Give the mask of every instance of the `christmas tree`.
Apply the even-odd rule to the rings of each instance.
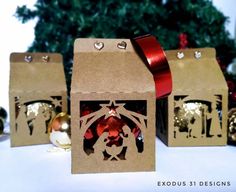
[[[150,33],[156,36],[164,49],[173,49],[189,47],[212,47],[216,48],[218,57],[223,70],[224,70],[236,54],[236,49],[233,39],[230,38],[229,32],[224,28],[228,18],[215,8],[210,0],[184,0],[180,1],[174,0],[157,1],[153,0],[145,0],[139,3],[134,0],[120,0],[122,1],[106,0],[93,1],[85,0],[37,0],[34,9],[30,9],[25,6],[18,7],[16,11],[16,15],[23,23],[35,18],[37,18],[37,23],[35,27],[35,39],[28,51],[59,52],[63,54],[64,60],[64,64],[67,80],[68,88],[70,88],[70,79],[72,67],[73,45],[74,40],[79,37],[123,38],[129,38]],[[235,77],[229,75],[225,72],[225,76],[229,79],[231,83],[235,81]]]

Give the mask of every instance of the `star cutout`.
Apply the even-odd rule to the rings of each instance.
[[[57,107],[61,107],[61,100],[55,99],[54,100],[53,98],[52,103],[55,107],[56,108]]]
[[[115,117],[119,117],[117,118],[121,119],[120,115],[117,111],[117,109],[120,107],[122,107],[126,104],[118,104],[114,102],[116,101],[110,101],[109,104],[100,104],[101,107],[107,110],[107,112],[105,116],[105,119],[107,119],[107,118],[112,116]]]
[[[184,104],[184,103],[183,99],[179,98],[179,100],[174,102],[175,104],[175,108],[179,108],[177,107],[182,108]]]

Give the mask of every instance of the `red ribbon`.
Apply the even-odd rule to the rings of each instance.
[[[146,35],[144,36],[138,37],[130,40],[133,44],[136,51],[139,55],[144,61],[147,65],[154,77],[156,92],[156,98],[159,99],[167,96],[171,93],[172,89],[172,80],[169,65],[164,52],[161,46],[155,37],[151,35]]]

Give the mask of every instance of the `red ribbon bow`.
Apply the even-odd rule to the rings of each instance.
[[[151,35],[146,35],[144,36],[138,37],[131,40],[137,52],[141,57],[147,65],[154,77],[156,92],[156,98],[159,99],[167,96],[171,93],[172,89],[172,80],[169,65],[164,52],[161,46],[155,37]]]

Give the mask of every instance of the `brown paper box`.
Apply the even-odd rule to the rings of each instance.
[[[166,54],[170,67],[173,81],[173,90],[171,95],[166,99],[161,100],[157,103],[158,107],[157,134],[168,146],[205,146],[226,145],[227,135],[227,131],[226,127],[227,121],[228,90],[226,82],[219,66],[216,60],[215,49],[211,48],[205,48],[201,49],[191,49],[167,51]],[[177,57],[178,52],[181,59]],[[181,56],[185,56],[182,59]]]
[[[42,53],[12,53],[10,57],[10,84],[9,91],[10,113],[11,145],[12,147],[19,146],[28,145],[49,143],[49,137],[47,131],[47,126],[49,122],[58,112],[67,110],[67,98],[65,78],[62,62],[62,57],[60,54]]]
[[[146,171],[151,171],[155,169],[155,87],[152,75],[135,52],[129,40],[127,39],[76,39],[74,47],[74,62],[72,78],[71,95],[71,117],[72,139],[72,173],[107,172]],[[118,48],[122,40],[127,43],[126,49]]]

